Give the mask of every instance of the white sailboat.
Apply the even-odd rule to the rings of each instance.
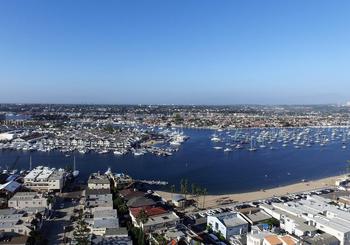
[[[250,148],[248,150],[252,152],[258,150],[254,147],[253,142],[253,135],[251,138],[250,144]]]
[[[79,170],[76,170],[76,160],[74,155],[74,163],[73,170],[72,174],[75,179],[79,174]]]

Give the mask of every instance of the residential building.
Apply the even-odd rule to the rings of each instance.
[[[132,208],[128,209],[130,210],[130,214],[132,221],[135,226],[140,227],[147,233],[157,231],[165,231],[170,228],[174,227],[180,222],[180,218],[173,211],[169,211],[161,207],[152,207],[148,206],[146,207]],[[148,217],[146,223],[141,223],[143,222],[138,223],[137,217],[142,210],[146,213],[147,217]]]
[[[128,231],[125,227],[121,227],[119,228],[107,229],[104,235],[93,235],[91,242],[92,245],[105,245],[109,244],[118,245],[131,245],[133,244],[131,239],[128,235]]]
[[[214,215],[209,215],[207,218],[207,225],[211,227],[214,232],[222,234],[225,238],[226,239],[227,239],[232,236],[237,235],[246,234],[248,231],[248,223],[239,213],[235,212],[224,212],[226,213],[222,213]]]
[[[91,220],[87,221],[90,225],[91,233],[95,235],[101,235],[101,236],[105,235],[108,230],[111,229],[115,229],[119,228],[119,221],[117,213],[117,210],[113,209],[109,210],[95,210],[93,213],[93,217]]]
[[[262,208],[269,213],[280,220],[282,228],[283,226],[290,234],[301,235],[300,230],[296,224],[300,225],[302,221],[309,226],[329,234],[337,238],[341,245],[350,245],[350,213],[340,209],[332,204],[331,200],[318,196],[310,196],[305,199],[289,202],[283,204],[279,203],[274,203],[271,205],[263,205]],[[303,228],[309,228],[305,226]]]
[[[87,209],[91,209],[92,211],[103,210],[109,210],[113,209],[113,197],[109,189],[86,189],[85,192],[85,200],[84,204]]]
[[[274,234],[269,235],[265,236],[263,241],[263,245],[295,245],[299,244],[298,240],[288,235],[283,236],[279,236]]]
[[[8,202],[8,207],[11,208],[19,209],[32,208],[49,208],[48,199],[41,194],[40,194],[36,192],[17,192]]]
[[[93,173],[95,174],[91,174],[88,180],[88,188],[91,189],[106,189],[110,190],[110,185],[111,187],[110,181],[107,175],[102,175],[99,173]]]
[[[14,209],[1,209],[0,212],[0,232],[4,232],[17,233],[23,235],[29,235],[29,234],[33,229],[34,231],[34,227],[31,223],[34,218],[34,216],[28,215],[24,212],[22,211],[18,211]]]
[[[259,209],[261,208],[252,207],[248,207],[250,208],[239,209],[237,210],[246,221],[252,225],[257,225],[255,224],[263,223],[267,221],[272,217],[263,210]]]
[[[180,194],[175,194],[172,199],[172,203],[173,203],[175,207],[184,208],[186,205],[186,200],[184,196]]]
[[[0,245],[25,245],[29,244],[29,236],[25,235],[22,235],[10,232],[1,232],[0,235]]]

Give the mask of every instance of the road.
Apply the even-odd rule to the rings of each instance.
[[[57,245],[61,245],[66,244],[63,242],[64,234],[64,227],[73,224],[71,223],[70,218],[73,213],[74,207],[77,207],[71,202],[64,202],[63,200],[59,199],[56,203],[54,210],[54,212],[51,219],[44,222],[43,228],[43,232],[44,236],[48,239],[48,244]],[[65,206],[60,206],[63,205]]]

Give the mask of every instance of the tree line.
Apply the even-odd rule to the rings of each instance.
[[[208,193],[207,189],[193,183],[190,186],[188,179],[181,179],[180,182],[180,193],[184,195],[185,199],[187,199],[187,195],[191,195],[194,200],[196,201],[198,209],[200,206],[201,205],[203,209],[205,206],[205,197]],[[171,185],[170,190],[172,194],[177,193],[176,187],[175,185]]]

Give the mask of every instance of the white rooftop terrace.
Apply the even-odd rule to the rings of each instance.
[[[273,206],[277,209],[296,216],[301,217],[307,220],[312,220],[321,225],[326,226],[332,229],[346,233],[346,232],[350,232],[350,213],[344,211],[339,209],[335,206],[328,204],[330,200],[317,196],[313,197],[309,197],[305,200],[300,200],[296,202],[292,201],[284,204],[274,203]]]

